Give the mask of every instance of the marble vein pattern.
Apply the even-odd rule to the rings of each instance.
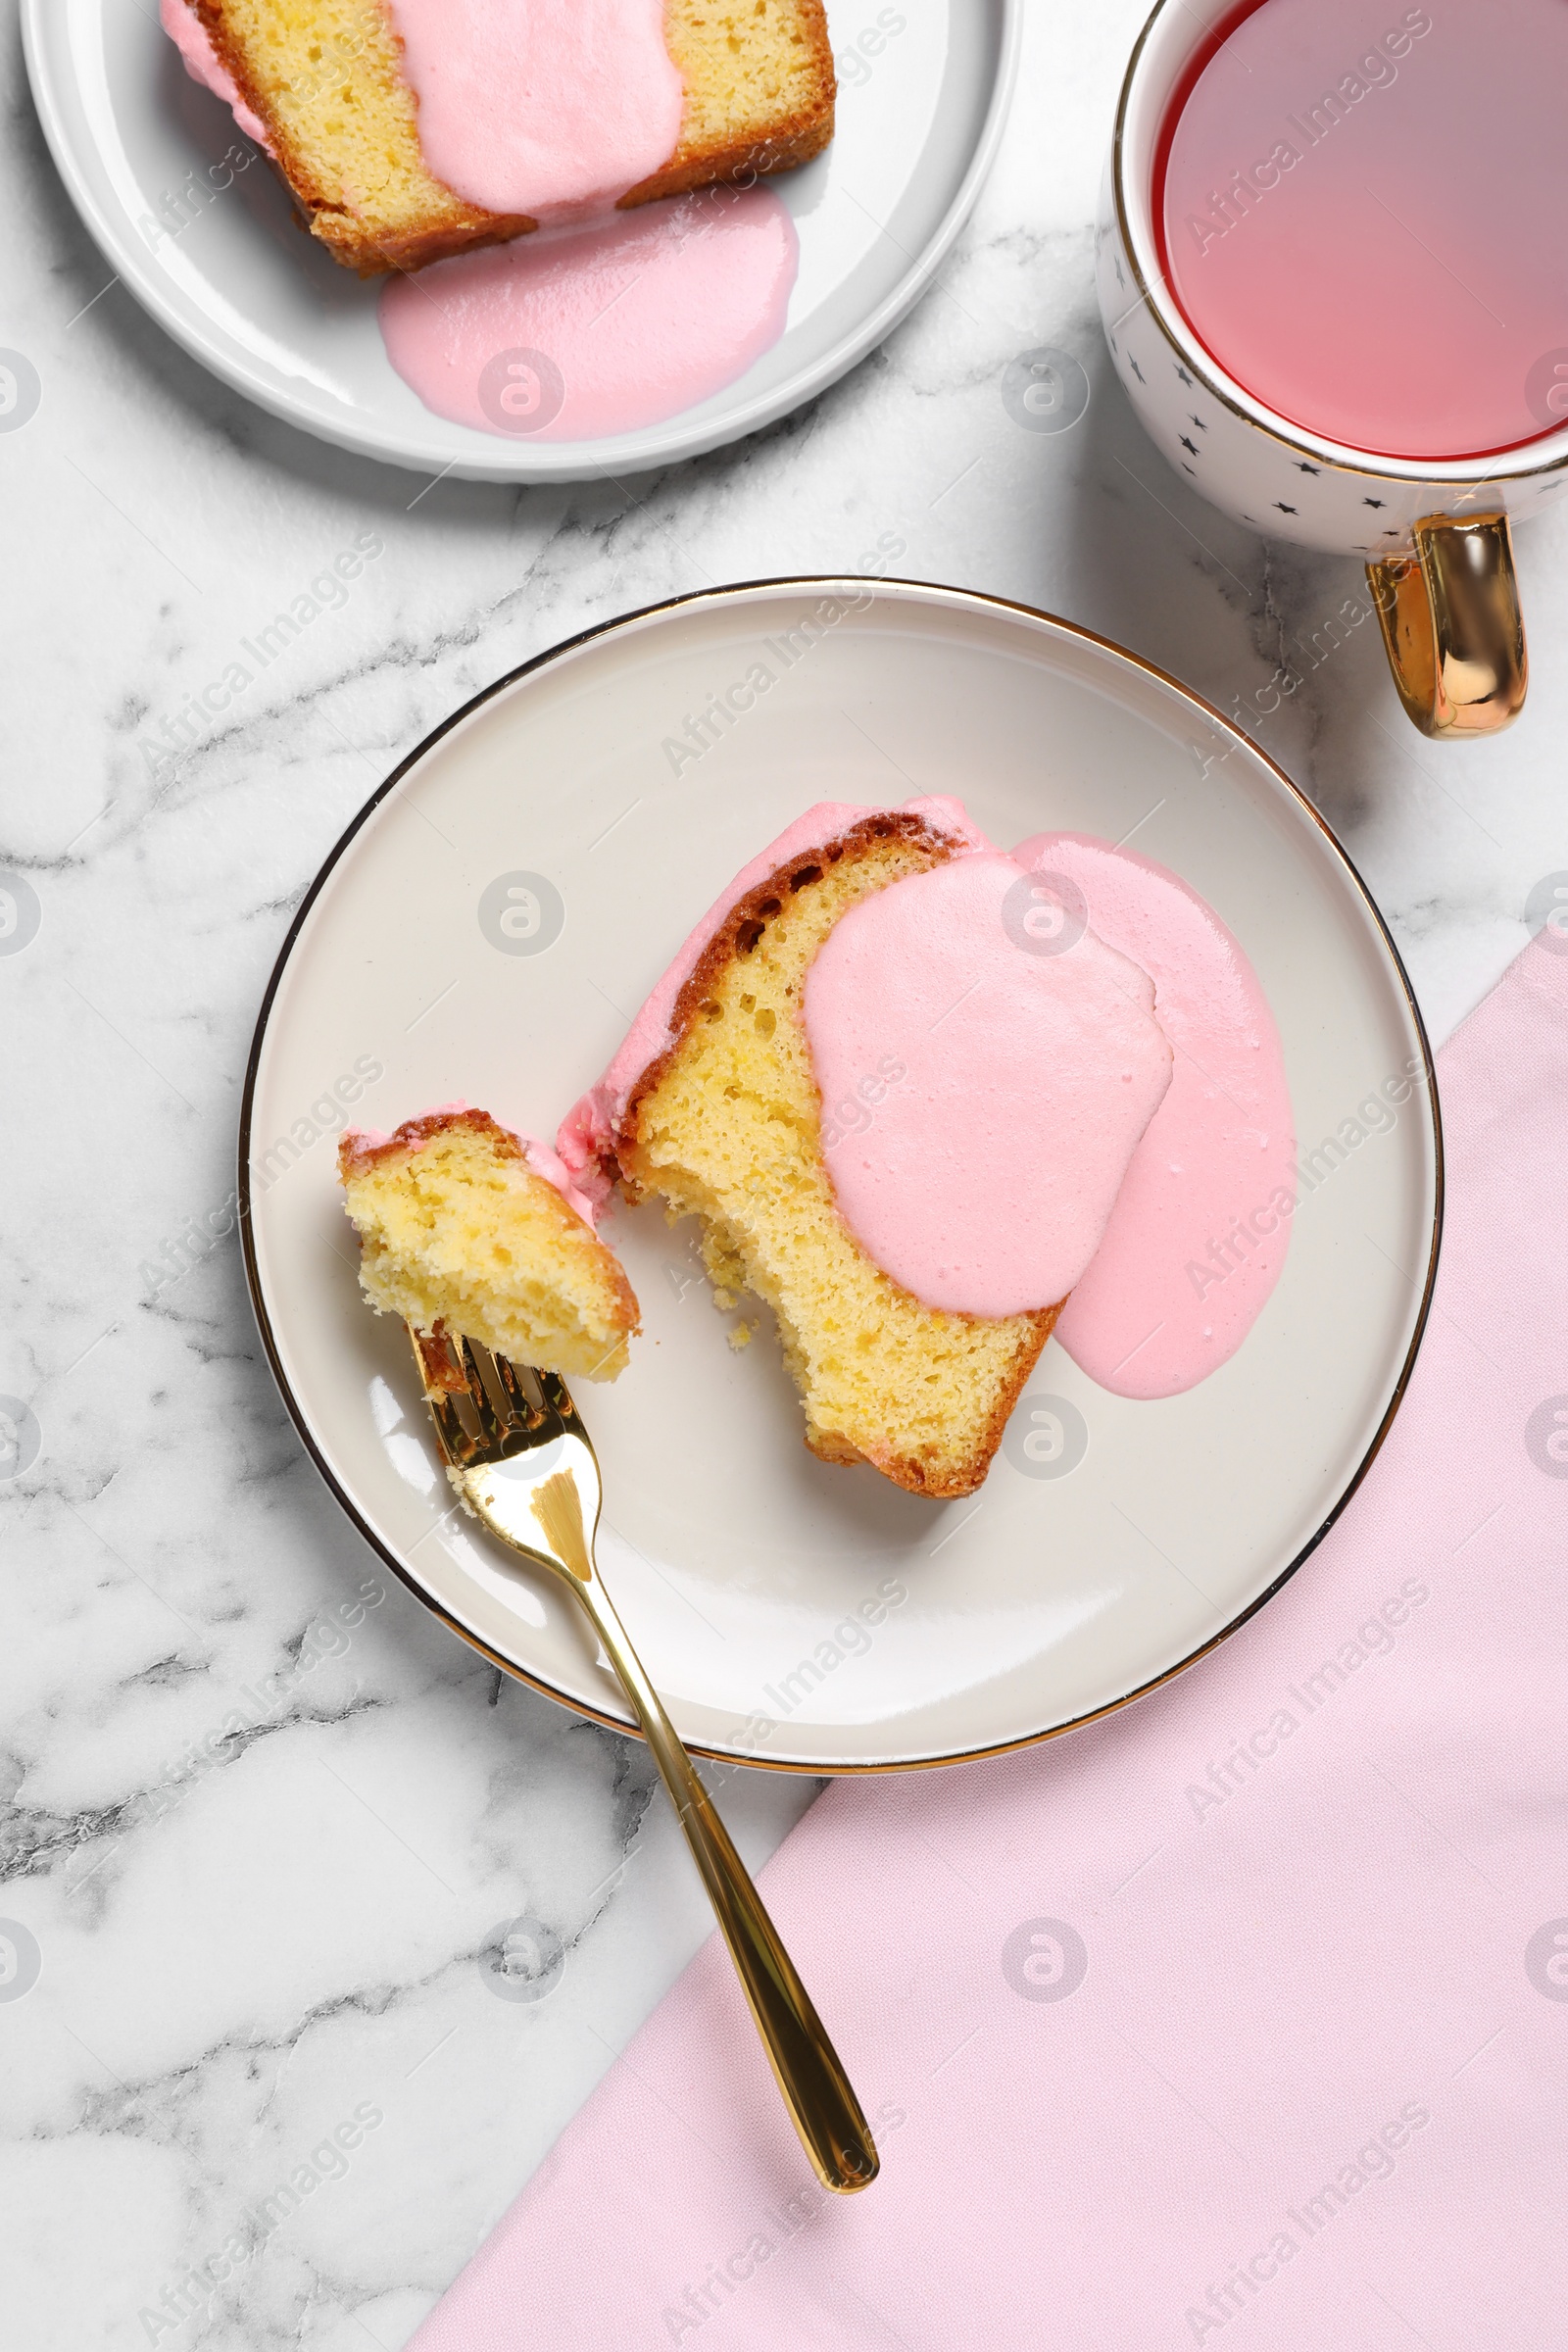
[[[570,631],[674,593],[742,577],[843,568],[891,532],[905,574],[999,592],[1088,623],[1189,680],[1256,734],[1340,828],[1390,921],[1439,1039],[1499,976],[1568,860],[1558,747],[1568,721],[1568,521],[1548,514],[1518,540],[1535,672],[1526,716],[1496,745],[1429,746],[1399,716],[1359,567],[1233,527],[1152,446],[1127,405],[1097,324],[1093,222],[1116,91],[1142,0],[1030,0],[1022,79],[1000,164],[943,279],[895,337],[826,397],[759,438],[659,477],[523,492],[403,476],[304,439],[204,374],[117,288],[53,172],[28,100],[14,7],[0,38],[9,266],[1,340],[37,373],[37,412],[1,436],[6,758],[0,784],[0,1848],[1,2305],[8,2347],[187,2352],[395,2352],[484,2235],[708,1930],[706,1910],[641,1749],[499,1678],[419,1610],[340,1517],[288,1424],[256,1339],[233,1230],[238,1096],[258,1002],[292,911],[336,834],[390,767],[459,702]],[[748,1856],[760,1863],[811,1799],[813,1783],[739,1774],[723,1798]],[[1037,352],[1081,370],[1087,406],[1059,430],[1016,397]],[[246,657],[281,609],[303,618],[266,662]],[[318,586],[345,549],[364,559],[341,598]],[[872,0],[829,0],[841,46]]]

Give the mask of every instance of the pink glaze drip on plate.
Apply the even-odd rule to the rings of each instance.
[[[465,200],[494,213],[557,220],[609,205],[669,162],[678,145],[684,91],[664,39],[664,0],[389,0],[391,19],[404,44],[404,74],[416,96],[419,144],[431,173]]]
[[[1099,1248],[1131,1159],[1171,1082],[1172,1054],[1154,1016],[1154,991],[1146,973],[1086,929],[1061,953],[1032,936],[1028,873],[1003,853],[985,850],[901,880],[851,906],[822,943],[806,976],[804,1022],[824,1109],[823,1152],[840,1212],[871,1259],[927,1305],[986,1317],[1005,1317],[1054,1304],[1075,1287]]]
[[[649,1066],[674,1043],[672,1021],[679,995],[711,939],[739,901],[780,868],[837,839],[875,809],[860,805],[821,803],[814,805],[743,867],[696,925],[643,1005],[603,1077],[576,1103],[558,1131],[557,1147],[572,1180],[602,1201],[611,1196],[615,1139],[635,1086]],[[904,809],[921,816],[933,827],[973,849],[990,849],[956,798],[920,797],[904,804]]]
[[[186,0],[159,0],[162,27],[178,47],[188,75],[230,106],[240,130],[270,154],[273,151],[263,124],[244,101],[231,74],[217,54],[206,27]]]
[[[1246,1338],[1283,1270],[1296,1193],[1294,1122],[1279,1036],[1260,985],[1237,940],[1201,899],[1177,877],[1147,858],[1078,834],[1041,834],[1017,846],[1013,858],[1042,876],[1063,877],[1094,933],[1135,960],[1154,981],[1156,1018],[1175,1052],[1173,1082],[1134,1154],[1100,1249],[1069,1299],[1054,1336],[1100,1386],[1132,1398],[1155,1398],[1188,1390],[1229,1358]]]
[[[705,400],[743,374],[782,334],[799,261],[792,216],[771,189],[760,186],[745,191],[711,190],[638,209],[591,226],[542,231],[505,245],[445,259],[410,277],[392,276],[381,297],[379,316],[390,362],[428,409],[448,419],[485,432],[548,441],[605,438],[657,423]]]

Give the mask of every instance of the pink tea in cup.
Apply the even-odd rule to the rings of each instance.
[[[1167,280],[1191,328],[1223,368],[1260,403],[1314,436],[1389,457],[1433,460],[1494,455],[1568,425],[1568,0],[1439,0],[1405,9],[1393,0],[1252,0],[1219,22],[1177,90],[1159,140],[1153,208]]]

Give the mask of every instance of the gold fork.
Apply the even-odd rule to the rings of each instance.
[[[855,2091],[761,1900],[629,1640],[596,1567],[593,1547],[603,1499],[597,1459],[580,1417],[560,1376],[517,1366],[464,1340],[422,1335],[408,1327],[436,1434],[460,1496],[500,1541],[564,1581],[583,1606],[621,1684],[663,1779],[737,1969],[783,2097],[817,2176],[827,2189],[847,2194],[867,2186],[879,2169],[874,2143]]]

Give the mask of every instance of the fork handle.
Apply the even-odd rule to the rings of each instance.
[[[598,1575],[571,1579],[630,1700],[675,1808],[746,1993],[780,2090],[818,2178],[829,2190],[847,2194],[867,2186],[878,2171],[878,2159],[867,2122],[841,2063],[756,1887],[633,1648]]]

